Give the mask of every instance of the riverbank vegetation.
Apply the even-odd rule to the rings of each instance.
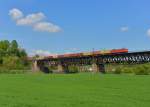
[[[120,74],[128,74],[143,75],[149,75],[150,73],[150,63],[146,63],[148,64],[121,64],[123,65],[111,64],[107,65],[106,69],[107,67],[107,73]]]
[[[19,46],[16,40],[11,41],[11,42],[7,40],[3,40],[1,41],[0,42],[0,73],[21,73],[28,69],[29,69],[29,65],[30,65],[28,61],[27,60],[27,54],[25,50]]]

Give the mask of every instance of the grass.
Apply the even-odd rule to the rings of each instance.
[[[3,74],[5,75],[0,75],[0,107],[149,107],[150,105],[150,76],[146,76],[124,75],[114,75],[108,74],[110,75],[90,74],[69,74],[65,75],[61,74],[46,75],[40,74],[32,75],[20,75],[13,75]]]

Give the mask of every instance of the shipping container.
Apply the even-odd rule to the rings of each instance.
[[[101,50],[101,52],[99,52],[103,55],[104,54],[110,54],[111,52],[111,50]]]
[[[84,55],[81,53],[76,53],[74,54],[68,54],[60,55],[57,57],[61,58],[72,57],[80,57]]]
[[[83,54],[84,56],[88,56],[93,55],[93,52],[84,52]]]
[[[122,49],[115,49],[111,50],[111,53],[128,53],[128,49],[124,48]]]
[[[45,56],[44,59],[47,58],[53,58],[53,56]]]
[[[76,55],[74,54],[66,54],[63,56],[68,57],[72,57]]]
[[[94,51],[93,54],[96,55],[100,55],[101,53],[101,51]]]
[[[58,55],[58,58],[64,58],[66,56],[62,55]]]
[[[109,50],[105,50],[90,52],[76,53],[68,54],[58,55],[52,57],[54,58],[62,58],[75,57],[89,56],[94,55],[103,55],[108,54],[121,53],[127,53],[128,51],[129,50],[124,48],[122,49],[117,49]]]

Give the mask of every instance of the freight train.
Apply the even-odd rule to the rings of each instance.
[[[78,53],[67,54],[57,55],[45,57],[46,58],[64,58],[77,57],[91,56],[94,55],[94,56],[103,55],[115,54],[124,53],[128,53],[128,49],[124,48],[120,49],[104,50],[90,52],[86,52]]]

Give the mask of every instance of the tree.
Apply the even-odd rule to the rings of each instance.
[[[22,64],[26,66],[27,65],[29,65],[29,63],[27,59],[27,54],[25,50],[23,49],[19,49],[19,56],[22,61]]]
[[[23,67],[22,61],[19,57],[15,56],[7,56],[9,57],[4,57],[3,60],[3,64],[4,68],[11,70],[12,69],[22,69]]]
[[[9,41],[7,40],[3,40],[5,41],[1,41],[0,44],[0,49],[5,50],[3,51],[7,51],[10,45]]]
[[[27,59],[27,54],[25,50],[20,48],[19,47],[19,46],[16,40],[14,40],[11,42],[10,42],[7,40],[2,40],[4,41],[0,41],[0,69],[7,69],[5,70],[9,69],[7,70],[16,69],[21,69],[29,67],[29,63]]]
[[[8,51],[10,46],[10,42],[7,40],[2,40],[4,41],[0,41],[0,57],[2,57],[8,55]]]
[[[19,56],[22,57],[27,57],[27,54],[25,50],[23,49],[19,49]]]
[[[10,45],[9,49],[9,53],[15,56],[19,56],[19,53],[18,44],[16,40],[13,40]]]
[[[13,40],[11,43],[11,48],[16,49],[18,49],[18,44],[16,40]]]
[[[33,59],[38,59],[40,56],[37,54],[33,56]]]

